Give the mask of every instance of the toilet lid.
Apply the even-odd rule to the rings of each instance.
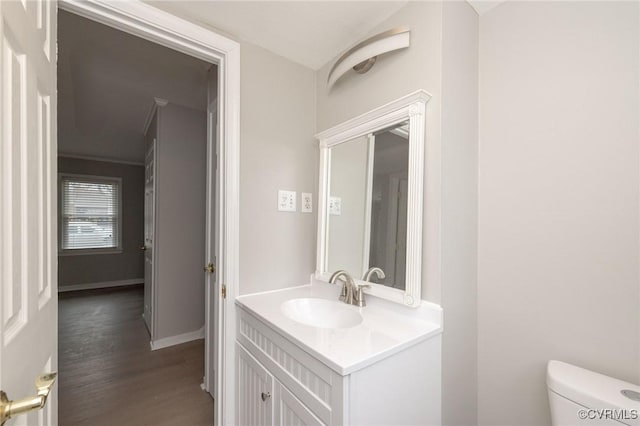
[[[631,399],[621,393],[622,389],[640,393],[640,386],[597,373],[563,362],[553,360],[548,362],[547,373],[547,386],[552,391],[587,408],[596,409],[629,410],[628,417],[632,417],[635,409],[636,418],[624,418],[618,421],[631,425],[640,425],[640,401]]]

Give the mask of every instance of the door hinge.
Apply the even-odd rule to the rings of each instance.
[[[224,299],[226,299],[226,285],[222,284],[221,289],[221,294]]]

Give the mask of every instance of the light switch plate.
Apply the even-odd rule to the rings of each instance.
[[[278,211],[291,212],[296,212],[296,191],[278,190]]]
[[[332,215],[341,215],[341,198],[339,197],[330,197],[329,200],[329,213]]]
[[[312,194],[310,193],[301,193],[301,212],[306,213],[310,213],[313,211],[312,202]]]

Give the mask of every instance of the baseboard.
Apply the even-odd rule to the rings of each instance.
[[[98,282],[91,283],[61,286],[58,287],[58,292],[65,292],[83,290],[99,289],[104,288],[117,287],[133,285],[142,284],[144,283],[144,278],[137,278],[139,279],[120,280],[116,281]]]
[[[150,342],[151,350],[156,350],[200,339],[204,339],[205,335],[205,330],[204,326],[198,330],[164,338],[158,339]]]

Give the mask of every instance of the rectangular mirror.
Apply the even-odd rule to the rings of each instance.
[[[317,278],[326,280],[335,270],[345,270],[361,284],[368,283],[372,286],[366,292],[410,306],[416,306],[420,303],[421,273],[423,183],[425,127],[425,106],[430,96],[423,91],[419,91],[318,134],[321,149],[318,237]]]

